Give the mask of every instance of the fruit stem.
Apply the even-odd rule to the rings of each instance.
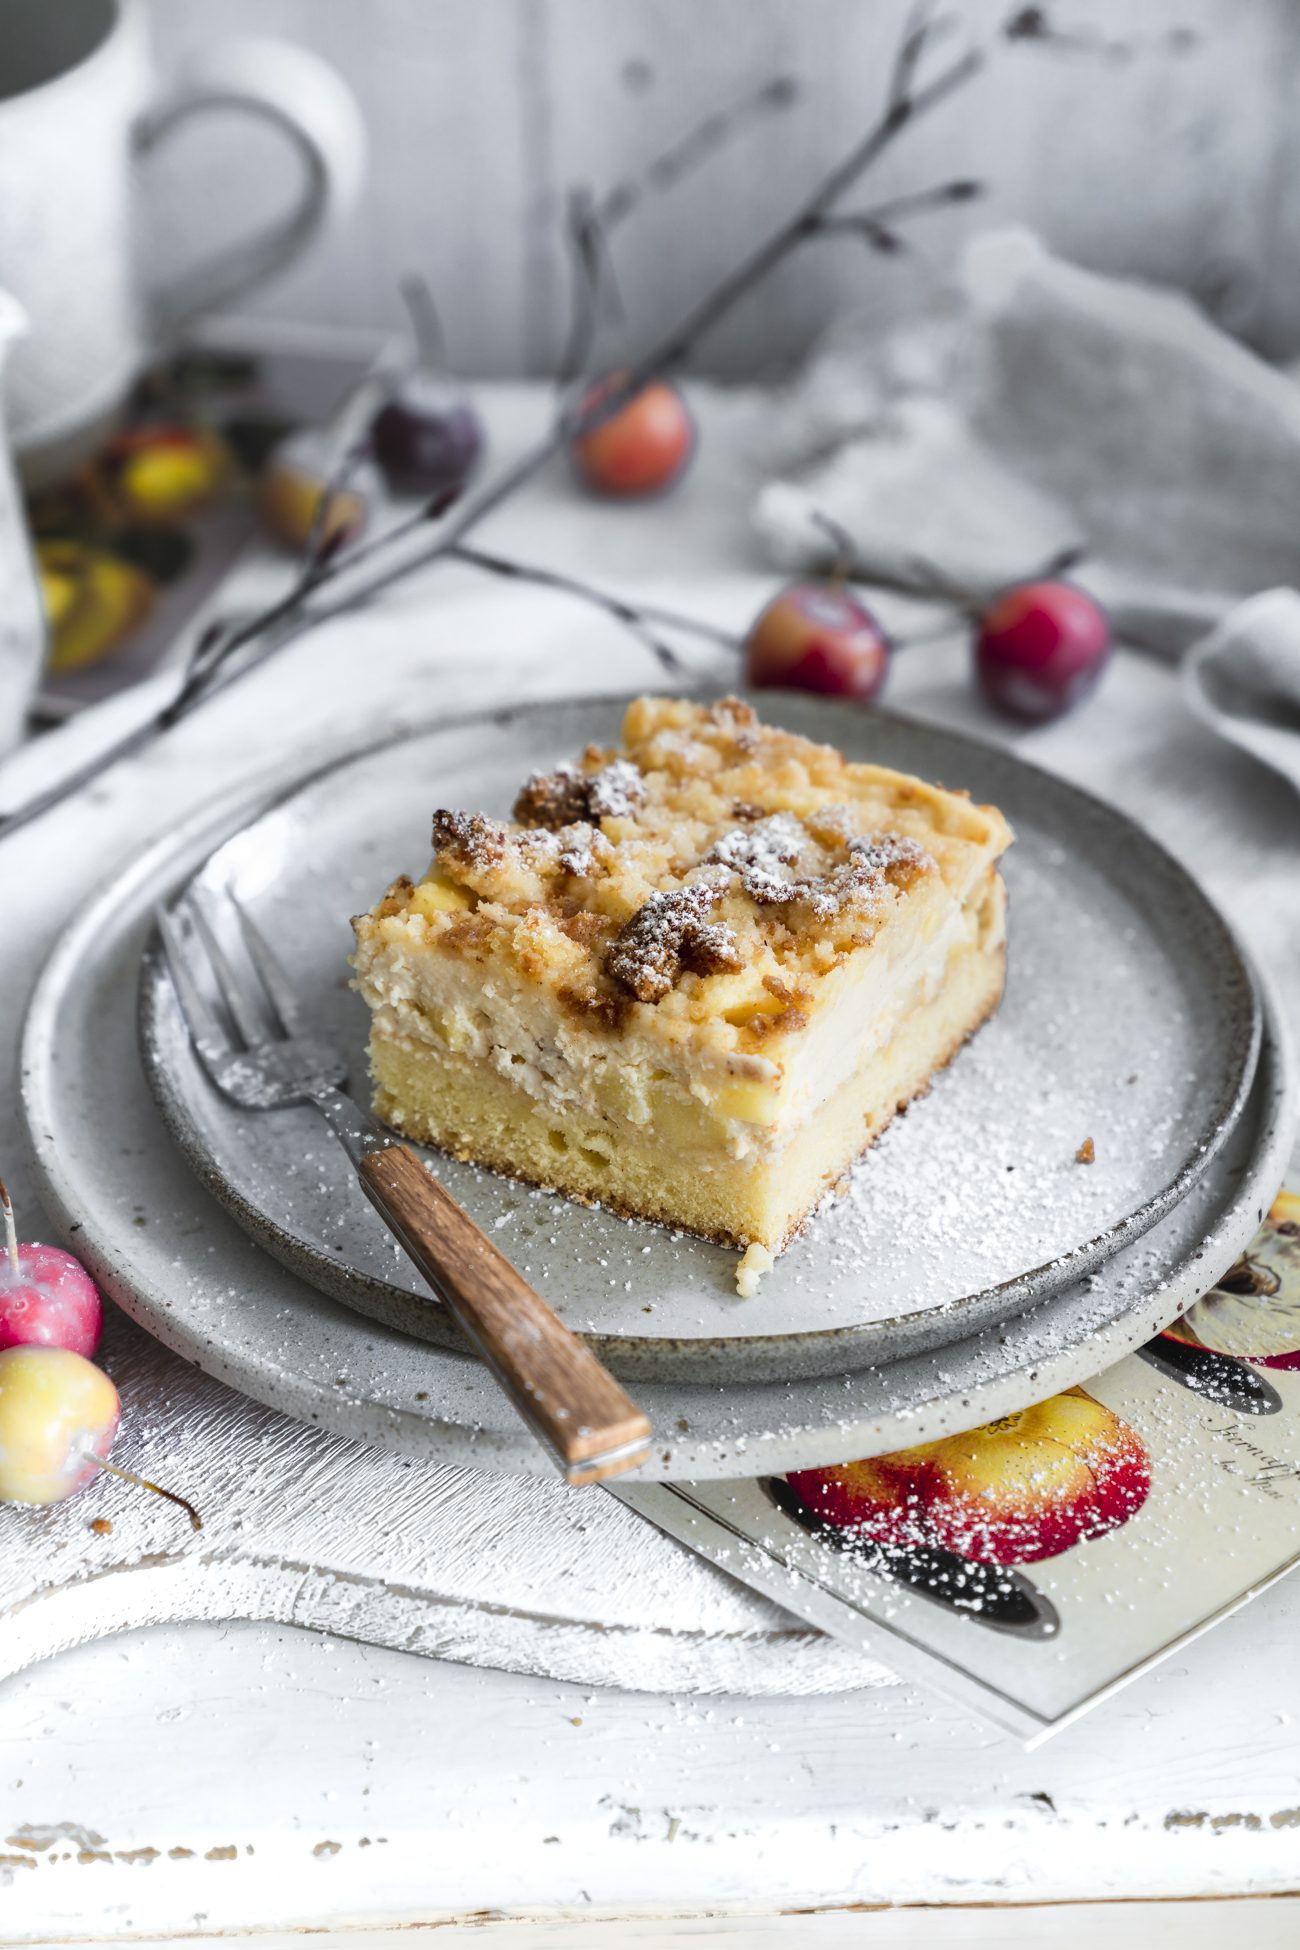
[[[427,281],[419,273],[408,273],[401,278],[399,288],[411,323],[418,367],[433,374],[445,373],[448,366],[445,333]]]
[[[190,1519],[193,1530],[197,1532],[204,1528],[201,1517],[193,1505],[180,1495],[98,1456],[90,1456],[90,1460],[99,1468],[127,1482],[156,1494],[177,1505],[185,1511]]]
[[[827,536],[834,546],[835,553],[826,577],[832,585],[841,586],[846,582],[853,567],[856,553],[854,542],[842,525],[820,509],[813,509],[811,519]]]
[[[0,1180],[0,1205],[3,1209],[6,1249],[13,1275],[17,1278],[22,1274],[14,1213],[10,1199],[4,1184]]]

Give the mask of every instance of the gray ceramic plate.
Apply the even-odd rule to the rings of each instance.
[[[23,1110],[46,1208],[62,1235],[121,1307],[174,1351],[254,1398],[323,1428],[409,1454],[508,1473],[549,1474],[552,1466],[477,1362],[433,1347],[338,1304],[265,1254],[199,1184],[164,1128],[142,1071],[137,1048],[135,986],[154,906],[237,820],[231,802],[183,824],[83,909],[56,948],[33,998],[23,1039]],[[809,1467],[920,1442],[1012,1412],[1091,1375],[1150,1336],[1215,1281],[1247,1243],[1283,1176],[1295,1117],[1291,1060],[1275,1007],[1268,1002],[1260,1063],[1243,1115],[1217,1155],[1172,1213],[1097,1271],[1020,1315],[944,1348],[830,1379],[723,1385],[642,1383],[634,1391],[655,1423],[656,1443],[642,1478],[714,1477]],[[319,1459],[322,1494],[337,1463],[326,1446]]]
[[[1001,1013],[855,1171],[849,1193],[815,1220],[749,1302],[736,1299],[732,1252],[587,1208],[432,1154],[442,1180],[617,1373],[633,1380],[746,1381],[833,1374],[956,1340],[1040,1300],[1147,1230],[1187,1192],[1237,1119],[1257,1057],[1260,1013],[1251,977],[1223,920],[1178,864],[1117,812],[1010,755],[942,731],[800,697],[760,700],[766,715],[867,757],[967,788],[1005,808],[1019,835],[1006,867],[1012,898],[1010,986]],[[198,874],[199,885],[232,887],[273,937],[307,1006],[349,1051],[353,1077],[364,1090],[366,1009],[347,987],[348,915],[370,904],[398,870],[422,871],[435,802],[505,813],[525,773],[617,733],[620,699],[537,704],[391,737],[307,777],[235,831]],[[250,1232],[293,1270],[359,1311],[429,1341],[456,1346],[455,1331],[360,1194],[346,1159],[310,1110],[248,1117],[212,1091],[191,1053],[166,971],[147,956],[141,988],[143,1061],[169,1128],[202,1180]],[[1096,1164],[1080,1166],[1074,1155],[1085,1137],[1095,1140]],[[178,879],[194,854],[182,839],[175,852]]]

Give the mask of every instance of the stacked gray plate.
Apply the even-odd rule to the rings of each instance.
[[[857,1398],[855,1441],[909,1410],[972,1423],[1013,1384],[1030,1400],[1066,1346],[1079,1377],[1099,1364],[1086,1339],[1123,1318],[1148,1333],[1196,1295],[1176,1277],[1208,1232],[1229,1260],[1251,1232],[1255,1176],[1282,1175],[1290,1072],[1279,1029],[1226,922],[1180,865],[1118,812],[1005,752],[932,728],[801,697],[763,698],[763,714],[861,757],[936,778],[1003,807],[1018,835],[1005,867],[1012,900],[1008,994],[998,1015],[859,1165],[844,1196],[817,1217],[749,1302],[734,1294],[734,1255],[437,1157],[438,1174],[567,1321],[669,1421],[700,1431],[701,1403],[726,1401],[739,1434],[791,1435],[781,1454],[856,1453],[826,1416]],[[398,1444],[450,1453],[449,1419],[481,1462],[534,1467],[462,1354],[450,1325],[360,1194],[346,1160],[308,1110],[247,1117],[214,1095],[190,1050],[170,983],[149,941],[153,904],[191,880],[233,890],[274,941],[306,1006],[349,1051],[354,1082],[364,1090],[365,1008],[347,986],[350,921],[400,871],[421,872],[435,803],[505,812],[523,775],[617,733],[623,699],[586,699],[521,708],[402,732],[195,817],[132,869],[70,933],[37,994],[27,1034],[29,1117],[53,1205],[86,1207],[90,1188],[70,1133],[47,1142],[41,1133],[69,1121],[65,1076],[70,1025],[119,1014],[123,969],[139,969],[140,1046],[121,1057],[154,1095],[150,1146],[174,1144],[198,1178],[192,1190],[210,1232],[222,1205],[220,1257],[246,1264],[230,1243],[236,1227],[279,1261],[260,1315],[240,1302],[223,1330],[208,1301],[157,1297],[134,1242],[82,1220],[78,1250],[98,1247],[127,1307],[166,1339],[271,1401]],[[654,1473],[719,1467],[734,1436],[664,1443]],[[332,1385],[320,1372],[320,1306],[350,1350]],[[478,1405],[444,1413],[450,1376]],[[1091,1138],[1096,1162],[1076,1159]]]

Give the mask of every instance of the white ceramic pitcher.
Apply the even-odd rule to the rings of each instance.
[[[267,39],[225,40],[208,49],[160,96],[155,79],[139,0],[4,0],[0,10],[0,285],[17,296],[31,327],[11,374],[8,415],[11,437],[29,481],[57,473],[89,451],[141,366],[181,322],[254,287],[297,256],[329,215],[351,203],[363,175],[365,138],[356,102],[340,77],[310,50]],[[254,116],[275,128],[300,158],[303,173],[300,200],[288,214],[268,215],[251,195],[249,230],[240,243],[169,287],[145,281],[137,247],[137,179],[142,163],[157,168],[165,143],[180,125],[212,111]]]
[[[25,335],[25,318],[19,305],[0,289],[0,757],[18,744],[44,659],[46,643],[45,621],[22,499],[4,426],[3,404],[6,366],[13,345]]]

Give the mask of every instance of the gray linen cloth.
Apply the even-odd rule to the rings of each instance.
[[[1071,575],[1107,606],[1122,639],[1173,657],[1198,644],[1182,675],[1189,702],[1209,722],[1300,782],[1300,599],[1287,586],[1300,583],[1300,385],[1226,336],[1179,293],[1093,273],[1052,256],[1026,231],[990,231],[968,247],[955,285],[900,320],[840,320],[782,399],[772,424],[753,518],[768,553],[782,568],[823,572],[838,556],[859,578],[920,589],[986,593],[1078,550]]]

